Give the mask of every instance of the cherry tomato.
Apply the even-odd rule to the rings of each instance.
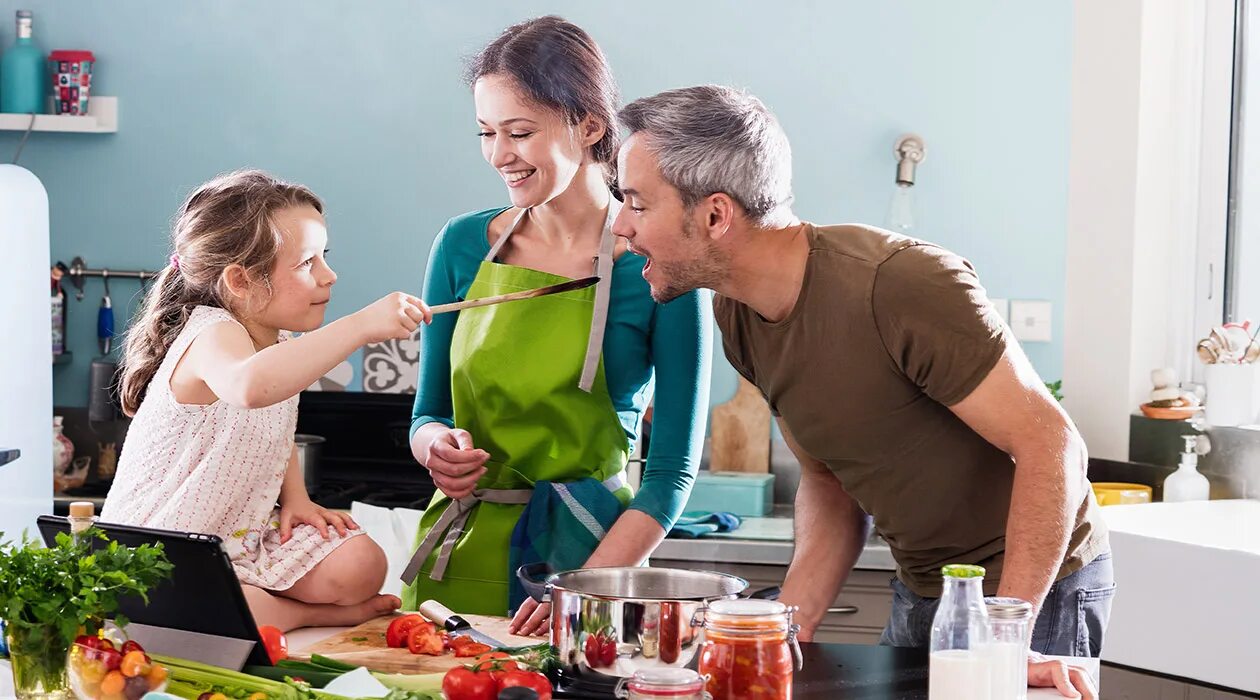
[[[393,648],[403,648],[407,646],[407,640],[409,631],[417,624],[427,622],[420,614],[406,614],[398,617],[391,621],[386,632],[386,642],[388,647]]]
[[[112,672],[119,669],[123,656],[118,650],[110,648],[98,651],[100,661],[102,662],[107,670]]]
[[[447,700],[495,700],[498,692],[497,685],[494,679],[488,673],[477,673],[467,668],[461,666],[452,669],[445,674],[442,684],[442,690]]]
[[[552,696],[552,685],[545,675],[536,672],[521,670],[507,672],[499,683],[500,690],[510,687],[525,687],[530,688],[537,692],[540,700],[550,700]]]
[[[592,634],[588,634],[585,640],[583,649],[586,662],[592,668],[599,668],[603,665],[600,659],[600,640],[598,635]]]
[[[259,634],[269,658],[273,665],[278,661],[287,658],[287,640],[284,634],[278,628],[268,625],[263,625],[258,628]]]
[[[121,652],[125,655],[130,652],[135,651],[145,652],[140,644],[133,640],[128,640],[121,646]]]

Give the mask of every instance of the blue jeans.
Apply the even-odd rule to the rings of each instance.
[[[1084,657],[1099,657],[1115,591],[1111,552],[1104,552],[1080,570],[1054,583],[1048,593],[1033,631],[1031,646],[1034,651],[1049,655]],[[930,644],[932,622],[940,599],[922,597],[912,592],[898,578],[893,578],[890,585],[894,592],[893,610],[879,642],[884,645],[927,648]]]

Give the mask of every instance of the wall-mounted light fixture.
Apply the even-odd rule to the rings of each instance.
[[[905,134],[897,140],[894,150],[897,162],[895,186],[889,210],[888,221],[889,228],[898,232],[907,233],[915,228],[914,202],[911,189],[915,183],[916,167],[924,161],[926,150],[923,138],[915,134]]]

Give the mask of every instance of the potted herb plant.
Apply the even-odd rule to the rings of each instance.
[[[101,531],[91,527],[79,535],[57,534],[55,546],[46,548],[24,536],[20,545],[0,541],[0,618],[4,619],[16,697],[31,700],[59,700],[71,698],[66,675],[67,650],[78,634],[97,634],[105,620],[112,617],[120,628],[126,624],[125,618],[116,614],[119,598],[138,595],[147,602],[147,592],[173,570],[160,543],[129,548],[111,540]],[[107,545],[92,547],[96,539],[109,541]]]

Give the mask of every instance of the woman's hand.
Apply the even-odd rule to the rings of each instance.
[[[530,596],[523,603],[514,616],[509,626],[509,633],[524,636],[542,636],[548,633],[549,629],[548,624],[552,605],[548,602],[540,603]]]
[[[450,498],[456,500],[471,494],[475,487],[477,480],[487,472],[484,466],[490,455],[484,450],[475,448],[470,434],[465,430],[453,428],[446,428],[435,434],[427,448],[428,459],[425,464],[430,473],[437,488]]]

